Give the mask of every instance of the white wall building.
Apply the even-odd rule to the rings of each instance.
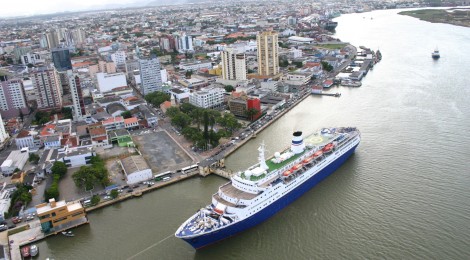
[[[64,162],[67,166],[72,168],[74,167],[78,167],[90,164],[90,161],[93,155],[94,157],[96,154],[92,149],[88,148],[76,148],[69,150],[67,149],[61,153],[59,153],[59,157],[58,160]]]
[[[2,172],[4,176],[8,176],[12,175],[16,168],[17,169],[22,170],[25,164],[29,157],[29,149],[27,148],[23,148],[25,149],[12,151],[7,158],[2,164],[0,167]]]
[[[7,132],[5,130],[4,123],[2,118],[0,114],[0,143],[3,143],[9,136]]]
[[[194,105],[198,107],[205,108],[211,108],[216,107],[224,103],[224,97],[225,89],[219,87],[209,86],[209,87],[202,89],[199,91],[191,93],[189,97],[189,102]]]
[[[115,53],[111,54],[111,59],[116,65],[119,64],[124,64],[126,61],[126,52],[122,51],[116,51]]]
[[[127,178],[127,184],[133,184],[148,180],[153,178],[152,171],[147,163],[143,157],[139,155],[134,155],[120,160],[121,165]]]
[[[40,145],[40,141],[35,141],[35,137],[39,133],[32,131],[22,130],[16,137],[15,141],[17,149],[21,149],[27,147],[31,150],[33,150],[37,149],[38,145],[39,143]]]
[[[114,73],[110,74],[106,73],[97,73],[96,75],[98,83],[98,87],[101,93],[109,92],[110,91],[115,88],[120,87],[127,86],[127,83],[126,78],[124,73]]]
[[[141,88],[142,95],[146,95],[153,92],[162,90],[162,76],[160,66],[160,60],[156,57],[146,59],[139,59],[139,64],[141,84]]]
[[[67,70],[67,75],[69,82],[70,91],[72,99],[73,107],[73,117],[74,121],[82,120],[85,115],[86,117],[85,107],[83,99],[83,96],[81,87],[80,78],[71,71],[73,70]]]
[[[227,80],[247,80],[247,75],[246,60],[245,53],[238,50],[238,48],[227,48],[221,52],[222,74],[222,79]]]
[[[186,52],[190,51],[190,52],[194,51],[192,40],[192,36],[187,35],[183,34],[179,39],[179,51],[182,52]]]
[[[196,62],[194,63],[180,63],[179,68],[182,70],[187,71],[189,70],[194,71],[205,68],[210,69],[213,67],[211,62]]]

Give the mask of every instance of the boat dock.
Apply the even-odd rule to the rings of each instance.
[[[341,97],[341,93],[312,93],[312,95],[327,96],[337,97]]]
[[[63,231],[83,225],[88,223],[88,218],[84,218],[73,222],[68,225],[64,228],[60,230],[56,231],[52,233],[46,234],[41,230],[41,225],[39,220],[32,221],[25,225],[1,233],[5,233],[0,236],[0,243],[9,251],[11,259],[22,259],[20,247],[37,242],[47,237],[54,235],[59,234]]]

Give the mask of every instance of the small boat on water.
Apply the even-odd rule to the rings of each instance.
[[[60,232],[65,236],[72,237],[76,236],[71,232],[73,231],[66,231],[68,232],[63,231],[65,232]]]
[[[25,246],[21,249],[21,253],[24,258],[29,257],[30,255],[30,246]]]
[[[435,59],[439,59],[440,58],[440,54],[438,49],[436,48],[432,54],[432,58]]]
[[[30,250],[30,255],[33,257],[37,256],[39,252],[39,250],[37,246],[38,245],[31,245]]]

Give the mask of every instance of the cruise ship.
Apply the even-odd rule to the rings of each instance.
[[[359,143],[361,138],[359,130],[354,127],[342,127],[340,128],[324,128],[304,138],[301,131],[294,132],[291,145],[281,152],[275,152],[273,157],[265,160],[265,147],[263,143],[258,149],[258,163],[241,172],[234,174],[229,182],[219,187],[218,191],[213,195],[211,204],[200,209],[180,226],[174,235],[184,240],[196,249],[198,249],[227,238],[261,223],[285,207],[298,198],[336,170],[352,155]]]

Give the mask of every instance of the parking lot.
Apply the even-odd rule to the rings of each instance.
[[[173,140],[166,132],[162,131],[154,132],[152,131],[147,134],[139,135],[133,137],[134,141],[138,146],[144,157],[146,159],[154,173],[165,171],[181,169],[182,168],[192,164],[192,160]]]

